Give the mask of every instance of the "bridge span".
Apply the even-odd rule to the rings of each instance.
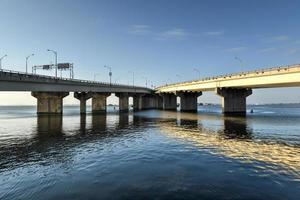
[[[157,103],[158,103],[153,90],[149,88],[141,87],[130,85],[112,84],[100,82],[75,79],[57,78],[50,76],[23,73],[5,70],[0,70],[0,91],[30,91],[32,95],[37,99],[37,113],[62,113],[63,103],[63,98],[70,94],[68,92],[74,92],[74,97],[80,101],[80,113],[86,113],[86,101],[92,97],[92,113],[105,112],[106,110],[106,99],[111,93],[115,93],[119,98],[119,111],[128,111],[128,101],[129,97],[133,97],[133,104],[134,110],[137,110],[149,108],[156,108]]]
[[[180,96],[181,100],[181,110],[186,111],[197,111],[197,97],[201,95],[205,91],[215,91],[222,99],[222,105],[223,113],[228,114],[246,114],[246,97],[252,94],[252,89],[261,88],[291,87],[300,87],[300,64],[296,65],[292,65],[274,68],[265,69],[226,75],[206,78],[200,80],[196,80],[176,83],[163,86],[156,88],[156,93],[160,94],[163,98],[163,108],[172,110],[176,110],[176,96]]]

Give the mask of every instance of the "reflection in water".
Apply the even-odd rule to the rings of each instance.
[[[12,124],[20,124],[30,133],[23,137],[24,131],[19,131],[12,125],[9,130],[5,130],[5,123],[0,124],[0,131],[8,133],[0,135],[0,199],[74,199],[78,198],[87,199],[98,197],[104,199],[181,199],[187,197],[191,199],[206,199],[211,197],[215,199],[271,199],[292,199],[299,196],[298,184],[300,180],[300,160],[299,136],[291,136],[298,139],[295,144],[278,142],[278,137],[270,142],[259,134],[265,129],[259,126],[259,131],[252,127],[260,123],[250,118],[240,118],[172,112],[147,111],[136,113],[112,113],[93,115],[41,115],[37,117],[14,119]],[[272,124],[266,120],[262,122],[268,127]],[[281,120],[268,119],[274,124]]]
[[[251,139],[252,135],[252,131],[247,127],[247,122],[246,118],[242,117],[238,118],[230,118],[224,117],[224,129],[222,130],[220,130],[220,134],[225,138],[232,139]]]
[[[224,118],[224,123],[223,127],[215,132],[209,132],[204,129],[199,129],[196,124],[197,115],[191,122],[191,116],[188,116],[188,120],[182,119],[182,115],[180,119],[176,117],[175,122],[170,122],[160,123],[159,125],[163,133],[165,133],[170,136],[189,142],[202,149],[206,149],[213,154],[219,154],[231,158],[237,159],[245,163],[262,162],[266,164],[260,170],[270,170],[276,173],[291,173],[300,179],[300,149],[295,146],[281,143],[267,143],[263,141],[252,139],[252,132],[247,126],[247,118]],[[178,125],[174,127],[174,123]]]
[[[41,114],[37,116],[37,133],[39,133],[39,135],[46,135],[44,134],[51,135],[56,134],[61,135],[62,131],[62,127],[63,121],[62,115],[53,115]]]
[[[96,134],[97,133],[101,133],[105,131],[107,126],[107,117],[105,113],[101,114],[100,113],[98,114],[93,114],[92,117],[92,133]]]

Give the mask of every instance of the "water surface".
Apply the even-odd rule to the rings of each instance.
[[[221,116],[219,107],[213,106],[199,107],[199,114],[149,110],[135,113],[121,114],[110,108],[108,115],[93,115],[79,116],[79,107],[65,107],[63,116],[48,115],[36,116],[34,107],[0,107],[0,199],[188,199],[299,199],[300,193],[300,106],[276,105],[272,106],[252,106],[254,113],[249,113],[246,118]]]

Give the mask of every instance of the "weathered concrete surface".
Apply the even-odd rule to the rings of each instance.
[[[201,94],[202,96],[202,92],[178,92],[176,93],[180,98],[180,111],[187,112],[197,112],[197,99]]]
[[[225,114],[232,115],[230,114],[237,115],[245,115],[246,113],[246,97],[252,94],[252,90],[250,89],[239,89],[217,88],[216,91],[217,94],[222,97],[222,110],[224,114]]]
[[[94,93],[92,97],[92,113],[105,113],[106,111],[106,107],[107,97],[110,96],[110,93]]]
[[[161,94],[163,101],[163,110],[176,110],[177,108],[177,98],[175,94],[171,93],[163,93]]]
[[[128,112],[129,110],[129,97],[128,93],[118,93],[114,94],[119,98],[119,111],[122,112]]]
[[[33,92],[31,93],[33,97],[37,98],[37,113],[40,114],[62,114],[63,110],[63,98],[67,96],[70,93],[66,92]]]
[[[86,112],[86,101],[92,97],[93,95],[93,93],[89,92],[74,92],[74,98],[78,99],[80,102],[80,112],[81,114],[85,114]]]

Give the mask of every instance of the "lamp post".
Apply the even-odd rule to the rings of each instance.
[[[104,68],[107,68],[109,70],[110,84],[111,86],[112,76],[112,68],[109,66],[104,65]]]
[[[47,51],[52,52],[54,53],[55,57],[55,76],[57,79],[57,52],[53,50],[49,49],[47,49]]]
[[[26,59],[26,75],[28,72],[28,59],[33,56],[35,55],[33,54],[31,54],[27,56]]]
[[[178,79],[179,82],[181,78],[181,76],[179,74],[176,74],[176,76]]]
[[[6,54],[0,58],[0,69],[2,69],[2,61],[6,56],[7,58],[7,54]]]
[[[235,56],[235,58],[233,58],[241,63],[241,67],[243,68],[243,64],[244,64],[242,59],[238,58],[240,57]]]
[[[134,71],[128,71],[128,73],[132,73],[133,81],[133,88],[134,86]]]
[[[200,80],[200,70],[196,68],[192,69],[198,73],[198,77]]]
[[[148,85],[148,81],[147,77],[143,77],[145,80],[145,84],[147,88]]]

